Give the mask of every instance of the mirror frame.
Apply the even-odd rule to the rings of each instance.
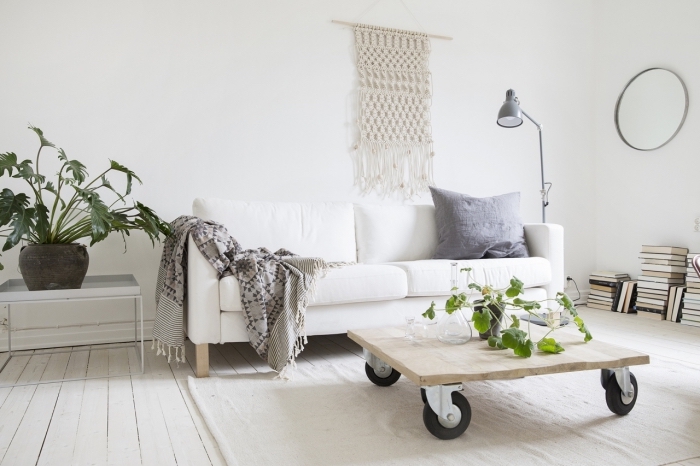
[[[649,151],[658,149],[664,146],[674,139],[681,129],[682,128],[687,116],[689,105],[689,97],[687,88],[681,77],[676,73],[668,69],[657,67],[646,69],[635,75],[625,86],[619,96],[616,103],[614,117],[616,130],[619,136],[626,145],[636,150],[643,151]],[[627,141],[621,132],[618,118],[619,114],[619,109],[623,96],[628,88],[637,78],[645,73],[654,70],[661,70],[669,72],[676,76],[681,84],[685,95],[685,106],[683,116],[679,125],[675,132],[663,143],[657,147],[646,149],[642,149],[634,146]]]

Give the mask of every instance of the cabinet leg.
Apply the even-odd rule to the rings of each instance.
[[[195,369],[196,377],[198,378],[209,377],[209,344],[204,344],[199,344],[195,345]]]

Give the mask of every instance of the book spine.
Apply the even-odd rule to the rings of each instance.
[[[623,288],[622,283],[617,288],[613,302],[611,310],[616,311],[617,311],[619,306],[619,302],[621,298],[621,293],[624,287]]]

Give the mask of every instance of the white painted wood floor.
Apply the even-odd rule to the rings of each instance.
[[[156,357],[149,344],[146,353],[145,375],[137,375],[0,389],[0,465],[168,465],[225,465],[216,444],[192,400],[187,388],[187,376],[194,375],[190,364],[168,364],[163,357]],[[633,316],[581,308],[595,338],[647,352],[652,356],[679,360],[700,367],[700,329]],[[0,384],[28,382],[58,378],[116,374],[130,370],[139,371],[134,349],[110,349],[110,345],[96,345],[88,352],[34,355],[29,351],[19,353],[0,375]],[[342,361],[363,364],[361,349],[344,335],[313,336],[298,361],[299,366],[317,366]],[[248,344],[210,345],[210,376],[255,372],[267,368]],[[700,458],[682,460],[674,465],[700,466]],[[194,349],[189,343],[187,351],[190,358],[194,357]]]

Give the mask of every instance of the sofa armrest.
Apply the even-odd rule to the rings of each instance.
[[[198,249],[192,238],[188,236],[188,247],[187,300],[186,332],[191,341],[195,344],[214,343],[221,343],[221,316],[218,273],[204,257]]]
[[[530,256],[546,258],[550,263],[552,275],[551,282],[543,287],[547,292],[548,299],[554,298],[558,292],[563,292],[565,287],[564,254],[564,230],[561,225],[537,223],[539,224],[525,224],[524,227],[525,238],[529,249]]]

